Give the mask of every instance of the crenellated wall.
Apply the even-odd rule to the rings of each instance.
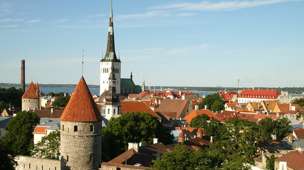
[[[44,159],[36,158],[25,156],[17,156],[15,159],[17,163],[16,170],[64,170],[62,161],[58,160]]]

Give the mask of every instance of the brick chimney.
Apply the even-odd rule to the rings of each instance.
[[[21,60],[21,70],[20,85],[23,92],[25,91],[25,60],[23,60],[25,59]]]

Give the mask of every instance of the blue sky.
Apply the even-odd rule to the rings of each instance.
[[[145,80],[148,85],[211,86],[237,86],[237,79],[241,80],[241,85],[246,87],[261,86],[276,87],[281,86],[303,86],[304,82],[304,20],[304,0],[114,0],[115,28],[117,51],[122,61],[122,76],[127,78],[132,71],[137,84]],[[99,60],[104,55],[109,9],[109,0],[25,0],[0,0],[0,72],[1,82],[19,82],[20,60],[24,58],[27,63],[27,81],[37,81],[41,83],[76,83],[81,75],[81,63],[82,49],[85,49],[85,59],[84,74],[89,84],[99,84]]]

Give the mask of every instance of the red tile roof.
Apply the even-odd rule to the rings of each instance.
[[[121,113],[139,112],[147,113],[156,118],[161,118],[151,109],[150,108],[150,107],[143,102],[135,101],[125,101],[121,102]]]
[[[83,122],[92,122],[101,121],[101,118],[100,113],[94,101],[87,85],[83,77],[82,77],[79,82],[74,91],[70,99],[61,116],[61,121]]]
[[[280,110],[281,113],[288,113],[290,110],[290,105],[288,104],[278,104],[278,106]]]
[[[296,128],[298,129],[294,129],[294,132],[297,137],[297,138],[302,139],[304,139],[304,129],[302,128]]]
[[[32,82],[31,82],[28,87],[26,91],[24,93],[22,97],[24,99],[39,99],[40,95],[39,97],[40,94],[39,87],[38,83],[36,84]]]
[[[194,110],[186,115],[184,118],[185,121],[190,124],[192,120],[199,116],[203,115],[207,115],[209,118],[213,118],[215,114],[216,113],[214,113],[211,111],[206,109],[202,109],[200,110]]]
[[[125,162],[131,158],[137,153],[134,149],[130,149],[116,157],[110,161],[108,162],[110,163],[125,164]]]
[[[219,95],[223,98],[224,101],[231,101],[235,95],[236,96],[238,95],[236,94],[238,93],[234,92],[221,91],[220,93],[219,91]]]
[[[243,90],[240,92],[238,97],[243,98],[254,98],[271,99],[277,99],[280,94],[277,90],[271,89],[259,89],[255,90],[253,89],[249,89],[247,90]]]
[[[36,126],[34,130],[34,133],[37,134],[47,134],[47,127],[45,126]]]
[[[162,100],[159,106],[156,110],[156,112],[158,112],[164,115],[165,117],[173,119],[177,119],[181,117],[183,112],[186,111],[187,107],[189,106],[189,102],[186,100],[181,100],[169,99],[165,99],[163,100]],[[169,116],[171,117],[166,117]],[[168,113],[170,114],[167,114]]]
[[[304,152],[295,151],[291,151],[293,152],[290,152],[286,154],[279,158],[279,161],[283,161],[287,162],[287,166],[292,169],[295,170],[304,170]]]

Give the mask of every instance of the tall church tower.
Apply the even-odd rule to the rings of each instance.
[[[114,26],[113,15],[113,11],[112,0],[110,0],[110,14],[108,32],[107,48],[105,56],[101,59],[100,64],[100,92],[101,114],[108,120],[109,120],[113,117],[115,117],[119,116],[119,98],[121,90],[120,88],[121,86],[121,61],[117,57],[115,49]]]
[[[102,128],[101,117],[99,111],[92,97],[88,87],[83,77],[82,77],[79,82],[74,91],[70,99],[61,116],[60,121],[61,126],[60,129],[60,152],[63,159],[65,163],[67,170],[98,170],[101,163],[101,126]]]

